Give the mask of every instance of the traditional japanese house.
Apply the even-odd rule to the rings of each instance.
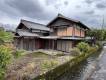
[[[51,49],[58,50],[62,51],[69,52],[72,47],[73,47],[79,42],[85,39],[85,34],[87,30],[90,30],[87,26],[82,23],[82,22],[68,18],[60,14],[56,17],[56,18],[52,20],[49,24],[45,25],[29,21],[23,20],[21,20],[21,21],[17,28],[16,27],[16,31],[14,39],[15,40],[14,42],[15,46],[19,49],[31,50],[42,49]]]

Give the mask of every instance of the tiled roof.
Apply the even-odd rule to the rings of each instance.
[[[76,20],[66,17],[61,14],[58,14],[58,17],[62,18],[67,19],[69,20],[77,23],[81,21]]]
[[[81,22],[82,21],[72,19],[62,15],[63,14],[57,14],[59,15],[55,18],[49,23],[46,25],[48,26],[56,20],[56,19],[61,18],[66,19],[66,20],[74,22],[83,26],[83,28],[89,29],[91,28],[89,28]]]
[[[91,40],[93,38],[89,37],[69,37],[65,36],[67,37],[61,37],[58,39],[63,39],[76,40]]]
[[[76,37],[62,37],[59,39],[64,39],[75,40],[82,40],[86,38]]]
[[[60,37],[58,36],[43,36],[39,38],[46,39],[58,39]]]
[[[50,31],[50,29],[44,25],[42,24],[37,23],[25,20],[21,20],[22,25],[23,24],[30,29],[35,29],[47,31]]]
[[[38,37],[39,35],[35,33],[33,33],[23,30],[17,30],[19,31],[15,32],[19,34],[19,36],[32,37]]]

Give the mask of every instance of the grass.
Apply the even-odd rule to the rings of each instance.
[[[51,56],[47,54],[42,52],[36,52],[32,53],[32,56],[37,57],[47,57]]]
[[[41,65],[42,70],[46,71],[51,69],[59,64],[60,63],[56,60],[52,60],[54,59],[50,60],[44,60]]]
[[[13,54],[15,58],[19,58],[27,54],[25,50],[18,50]]]
[[[5,79],[7,79],[9,75],[9,79],[11,80],[14,80],[13,78],[15,77],[15,80],[16,80],[17,78],[17,76],[24,77],[26,76],[29,77],[33,75],[34,77],[47,71],[53,68],[54,68],[59,65],[70,59],[70,57],[64,56],[60,54],[56,56],[57,55],[52,56],[54,55],[50,55],[42,52],[32,52],[34,53],[30,53],[23,55],[21,55],[23,56],[16,59],[13,59],[15,60],[11,63],[12,64],[8,66],[7,72],[6,76],[7,74],[7,78]]]
[[[61,57],[59,56],[64,56],[66,55],[62,52],[58,53],[54,56]]]

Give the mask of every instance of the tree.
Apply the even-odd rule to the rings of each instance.
[[[98,41],[106,40],[106,29],[92,29],[89,31],[87,31],[86,35]]]

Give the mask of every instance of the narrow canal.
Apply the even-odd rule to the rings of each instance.
[[[93,69],[95,64],[96,66],[98,63],[97,58],[99,57],[100,53],[101,52],[94,54],[92,55],[88,58],[77,65],[72,67],[71,69],[67,71],[68,72],[64,74],[57,79],[58,80],[89,80],[87,79],[86,79],[88,76],[88,74],[89,76],[92,71],[92,69],[95,70]],[[106,53],[105,56],[104,60],[105,59],[104,61],[105,65],[106,68],[106,62],[105,64],[106,58]],[[106,52],[106,50],[104,51],[103,49],[102,53],[105,52]],[[103,80],[101,79],[95,79],[94,80]],[[93,78],[88,79],[90,80],[92,80],[94,79]],[[104,80],[106,80],[106,79],[103,79]],[[106,70],[105,69],[105,71],[106,71]],[[105,75],[106,75],[106,74],[105,73]]]

